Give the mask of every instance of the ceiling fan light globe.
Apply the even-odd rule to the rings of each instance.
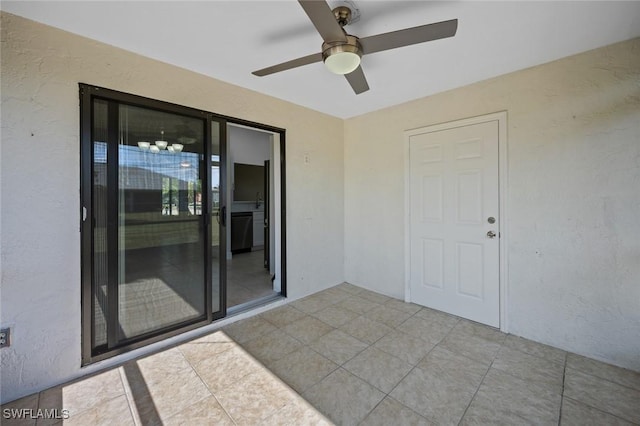
[[[343,51],[341,52],[333,53],[326,57],[324,62],[326,67],[333,73],[342,75],[351,73],[360,66],[361,56],[354,52]]]

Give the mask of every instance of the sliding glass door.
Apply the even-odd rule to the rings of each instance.
[[[83,362],[92,362],[130,348],[205,324],[224,315],[224,294],[225,246],[224,216],[221,212],[225,181],[219,167],[224,164],[224,123],[203,112],[111,91],[82,85],[83,223]]]

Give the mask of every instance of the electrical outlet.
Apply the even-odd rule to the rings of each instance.
[[[6,347],[10,346],[10,330],[11,329],[7,328],[5,329],[1,329],[0,332],[0,348],[2,347]]]

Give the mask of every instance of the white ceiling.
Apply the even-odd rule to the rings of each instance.
[[[459,20],[458,31],[455,37],[364,56],[362,64],[371,89],[360,95],[354,94],[344,77],[331,74],[319,63],[264,77],[254,77],[251,71],[320,51],[322,40],[297,1],[237,1],[143,1],[139,2],[123,1],[1,1],[2,10],[75,33],[162,61],[339,117],[346,118],[465,85],[595,48],[640,36],[640,2],[582,1],[487,2],[483,1],[375,1],[355,0],[362,18],[345,28],[349,33],[362,37],[454,18]]]

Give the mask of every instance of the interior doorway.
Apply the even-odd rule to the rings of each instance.
[[[230,225],[227,229],[227,269],[226,274],[227,286],[227,306],[230,311],[241,310],[279,295],[281,291],[279,272],[277,267],[280,263],[279,237],[280,219],[276,212],[280,210],[280,179],[279,168],[271,166],[279,156],[280,141],[278,133],[243,125],[229,123],[227,129],[227,180],[230,186],[227,195],[227,221]]]

